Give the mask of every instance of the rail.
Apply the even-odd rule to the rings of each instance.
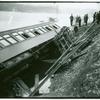
[[[82,37],[86,36],[86,33],[96,24],[93,23],[83,34],[83,35],[79,37],[76,41],[72,43],[69,47],[57,60],[50,68],[51,69],[47,69],[49,70],[45,73],[48,74],[49,71],[55,66],[56,66],[57,63],[70,51],[74,45],[78,43],[78,42],[82,40]]]
[[[36,87],[32,93],[31,92],[30,97],[34,96],[35,94],[40,88],[52,75],[53,74],[60,68],[65,60],[66,60],[66,64],[67,63],[69,58],[84,44],[88,39],[91,35],[91,34],[96,33],[94,32],[98,30],[96,30],[90,33],[86,36],[87,32],[89,32],[95,24],[96,23],[92,23],[92,25],[84,32],[82,36],[78,38],[75,42],[70,45],[69,47],[58,59],[50,68],[46,73],[45,75],[46,75],[44,79],[39,83],[38,87]],[[81,40],[84,36],[85,39],[83,41],[78,44],[79,45],[74,46],[74,48],[72,48],[73,46],[74,45],[80,41],[81,41]]]

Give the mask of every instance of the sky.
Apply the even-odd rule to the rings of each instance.
[[[11,10],[16,9],[16,11],[20,11],[31,12],[44,12],[51,13],[49,12],[54,13],[59,13],[57,12],[62,13],[66,13],[64,12],[68,13],[72,12],[72,13],[76,12],[77,13],[84,10],[84,11],[88,10],[86,11],[94,10],[96,10],[100,9],[99,5],[100,7],[100,5],[96,3],[79,3],[75,2],[77,3],[3,3],[5,4],[1,3],[0,4],[0,10]]]
[[[91,18],[88,20],[91,20],[94,12],[99,10],[100,8],[100,3],[99,5],[96,3],[16,3],[18,4],[14,3],[12,4],[8,3],[4,3],[6,4],[1,3],[0,6],[0,31],[16,28],[27,26],[35,24],[37,24],[41,21],[45,21],[46,20],[50,17],[57,18],[58,24],[62,26],[66,25],[68,26],[70,25],[69,21],[69,17],[72,13],[75,18],[78,14],[79,15],[83,18],[84,14],[88,13],[89,14],[89,18]]]
[[[64,3],[59,3],[57,4],[58,6],[60,11],[68,13],[79,13],[77,14],[81,13],[82,10],[82,13],[84,11],[88,11],[89,12],[90,11],[99,10],[98,4],[96,3],[66,3],[68,4]],[[85,13],[87,12],[84,12]]]

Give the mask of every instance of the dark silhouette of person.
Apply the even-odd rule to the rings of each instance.
[[[99,24],[100,22],[100,10],[96,15],[97,24]]]
[[[79,23],[79,27],[81,27],[81,17],[79,15],[78,19]]]
[[[79,27],[75,26],[74,27],[75,36],[77,36],[76,33],[78,32],[78,28]]]
[[[87,13],[84,17],[84,22],[86,26],[88,22],[88,15]]]
[[[93,24],[96,20],[96,13],[97,15],[96,11],[93,15]]]
[[[70,24],[72,27],[73,23],[74,18],[72,14],[71,13],[70,20]]]
[[[77,14],[76,19],[76,24],[79,23],[79,16]]]
[[[99,15],[98,20],[99,18],[99,24],[100,22],[100,12],[99,10]]]

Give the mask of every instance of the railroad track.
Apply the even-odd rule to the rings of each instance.
[[[76,47],[79,43],[83,42],[88,35],[88,33],[95,24],[94,22],[83,34],[83,35],[80,36],[76,41],[72,43],[66,51],[59,57],[56,61],[50,68],[51,69],[47,69],[49,70],[44,74],[47,75],[49,73],[52,68],[54,68],[54,66],[55,66],[59,63],[57,62],[61,62],[62,61],[62,57],[63,58],[73,50],[71,49],[76,49],[73,47]],[[92,34],[91,32],[90,35]]]
[[[73,43],[69,46],[69,47],[57,60],[50,68],[45,74],[46,76],[45,77],[33,91],[30,95],[29,97],[33,97],[35,94],[46,81],[60,68],[64,63],[64,62],[69,63],[70,61],[70,59],[69,61],[70,57],[74,55],[79,49],[83,44],[84,46],[84,43],[87,43],[85,42],[91,38],[93,38],[93,34],[95,34],[95,32],[100,28],[96,27],[98,28],[94,30],[94,28],[93,28],[95,25],[95,23],[92,23],[90,27],[84,32],[82,36],[81,36]],[[92,33],[91,31],[92,29]]]

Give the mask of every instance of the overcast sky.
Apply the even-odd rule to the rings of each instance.
[[[80,15],[82,19],[84,15],[84,14],[88,13],[89,15],[89,20],[92,20],[92,17],[94,12],[99,10],[100,9],[100,5],[99,5],[96,3],[3,3],[5,4],[1,3],[0,4],[0,29],[1,31],[15,28],[27,26],[32,25],[39,23],[41,22],[39,21],[44,21],[48,20],[49,17],[57,18],[57,20],[61,26],[65,25],[69,26],[70,25],[69,21],[69,17],[71,14],[72,13],[75,18],[78,15]]]
[[[89,12],[90,11],[94,12],[95,11],[100,9],[99,5],[100,7],[100,5],[96,3],[6,3],[2,4],[4,3],[0,3],[0,10],[11,10],[15,9],[16,11],[31,12],[39,12],[54,13],[77,13],[82,11],[82,13],[83,13],[87,11]]]
[[[78,12],[79,9],[80,11],[83,10],[99,10],[99,7],[100,5],[96,3],[35,3],[29,4],[31,3],[27,4],[24,3],[23,5],[28,5],[33,6],[37,8],[39,8],[39,6],[41,10],[42,7],[46,7],[48,9],[53,9],[51,8],[58,10],[58,12],[66,12],[64,11],[69,12]]]

